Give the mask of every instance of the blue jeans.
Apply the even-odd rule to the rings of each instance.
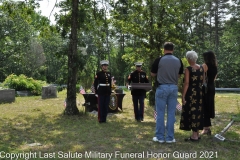
[[[175,113],[177,101],[178,91],[178,86],[173,84],[162,84],[164,85],[159,85],[157,89],[156,88],[155,98],[155,102],[157,114],[156,129],[155,136],[160,140],[172,141],[174,138],[174,124],[176,120],[175,119]],[[166,106],[167,108],[167,122],[165,127],[165,121],[164,121]],[[166,130],[166,139],[165,136],[165,128]]]

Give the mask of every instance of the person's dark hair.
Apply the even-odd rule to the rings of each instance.
[[[174,47],[174,44],[171,42],[165,42],[164,45],[164,49],[166,50],[173,51]]]
[[[217,66],[216,57],[213,51],[208,51],[203,53],[204,62],[207,64],[214,65],[212,66]]]

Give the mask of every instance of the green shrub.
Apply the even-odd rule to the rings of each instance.
[[[80,89],[81,86],[78,84],[76,84],[76,93],[79,93]]]
[[[122,88],[124,92],[129,92],[130,91],[127,87],[123,87],[125,88]]]
[[[63,87],[59,86],[57,86],[57,91],[59,92],[63,90]]]
[[[42,86],[46,84],[46,82],[38,80],[34,80],[33,78],[29,78],[22,74],[18,76],[14,74],[11,74],[5,79],[4,84],[8,86],[8,88],[15,89],[17,91],[29,91],[34,95],[40,95],[42,90]]]

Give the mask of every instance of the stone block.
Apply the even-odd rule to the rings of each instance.
[[[43,87],[42,88],[42,99],[53,98],[57,98],[57,87],[55,86],[45,86]]]
[[[29,91],[16,91],[17,96],[24,97],[28,96],[32,96],[32,93]]]
[[[15,101],[15,90],[13,89],[3,89],[5,90],[0,90],[0,103],[11,103]]]

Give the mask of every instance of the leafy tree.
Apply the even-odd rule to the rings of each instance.
[[[67,84],[67,54],[66,56],[67,50],[67,40],[63,39],[60,35],[56,30],[55,27],[49,27],[51,28],[46,28],[41,34],[39,38],[41,44],[44,50],[44,54],[46,58],[46,60],[43,66],[42,67],[42,71],[43,73],[41,75],[45,76],[46,81],[49,83],[63,84]]]
[[[240,55],[239,57],[240,49],[239,45],[240,46],[239,42],[240,40],[240,35],[238,31],[239,26],[240,28],[240,23],[236,18],[235,16],[227,21],[225,25],[225,29],[223,35],[220,40],[220,46],[222,47],[219,47],[220,52],[218,56],[218,63],[219,71],[217,83],[218,86],[230,88],[233,87],[233,88],[240,87],[239,79],[240,79],[239,73],[240,73],[239,65],[240,63]]]
[[[8,60],[6,64],[6,69],[4,70],[4,74],[9,73],[14,73],[18,74],[22,73],[26,73],[27,69],[27,62],[25,58],[26,56],[27,51],[29,51],[31,39],[33,31],[31,27],[27,22],[27,19],[24,19],[26,15],[24,13],[21,9],[25,7],[23,3],[4,2],[1,7],[3,14],[5,20],[3,21],[1,29],[4,36],[1,36],[1,41],[4,45],[4,47],[0,49],[5,58],[3,59],[7,58]]]
[[[134,1],[127,1],[123,0],[121,1],[117,1],[117,3],[112,3],[113,8],[111,16],[112,17],[113,26],[119,30],[118,35],[129,35],[129,42],[131,43],[125,42],[128,46],[124,47],[125,51],[122,56],[127,63],[132,65],[136,60],[142,60],[146,65],[146,69],[150,75],[151,64],[153,63],[154,59],[161,55],[162,55],[162,46],[165,41],[171,41],[177,45],[175,54],[178,56],[180,50],[182,50],[181,47],[185,47],[187,44],[181,41],[185,39],[185,33],[186,33],[180,25],[183,21],[180,16],[183,8],[181,3],[173,0],[168,1],[162,0],[150,0],[144,1],[140,0]],[[152,79],[153,84],[155,83],[156,79]],[[155,90],[155,86],[153,90]]]
[[[39,5],[33,1],[29,1],[26,3],[22,2],[4,1],[0,7],[2,12],[1,17],[1,21],[4,23],[1,23],[1,35],[0,42],[4,47],[0,48],[1,56],[1,61],[4,62],[0,64],[1,65],[2,79],[4,79],[8,74],[14,73],[18,75],[22,74],[39,79],[46,80],[42,75],[44,72],[43,67],[45,60],[45,56],[43,52],[43,49],[38,39],[38,35],[49,22],[46,18],[43,18],[33,10]]]

